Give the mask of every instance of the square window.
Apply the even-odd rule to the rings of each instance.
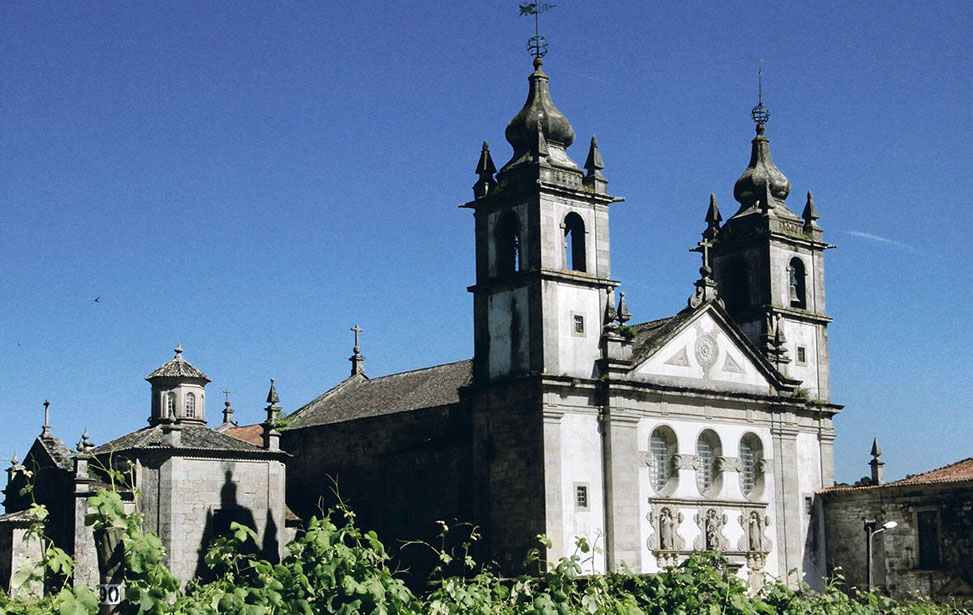
[[[806,364],[806,348],[803,346],[797,346],[797,364]]]
[[[583,484],[575,484],[575,501],[576,509],[588,509],[588,486]]]
[[[575,334],[583,335],[585,331],[584,326],[584,315],[575,314],[573,317],[573,330]]]

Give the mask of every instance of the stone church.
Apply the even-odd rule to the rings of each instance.
[[[276,391],[268,397],[268,419],[262,426],[236,427],[230,414],[216,430],[204,423],[206,377],[180,355],[152,374],[151,417],[147,428],[92,450],[83,441],[73,453],[46,433],[30,452],[60,469],[68,534],[79,534],[76,496],[98,483],[81,467],[85,458],[126,451],[145,499],[149,528],[161,532],[176,572],[185,578],[196,573],[201,543],[219,520],[249,513],[268,555],[285,540],[285,479],[287,507],[303,519],[339,494],[386,543],[430,535],[436,520],[472,522],[482,528],[481,556],[497,562],[503,571],[516,571],[539,533],[551,538],[547,559],[573,554],[578,536],[598,547],[588,571],[656,572],[701,549],[723,552],[739,575],[758,586],[767,575],[784,578],[792,568],[814,585],[826,575],[824,534],[815,492],[833,484],[833,418],[842,408],[831,403],[824,270],[825,244],[810,191],[799,216],[787,203],[791,184],[771,159],[763,104],[752,110],[756,128],[748,163],[734,186],[735,212],[726,219],[711,196],[698,249],[702,262],[697,281],[687,280],[688,301],[667,318],[635,324],[611,269],[610,216],[622,198],[609,194],[604,162],[593,137],[582,166],[567,152],[575,140],[575,128],[553,103],[541,57],[535,57],[526,102],[505,128],[513,153],[498,171],[486,142],[477,163],[471,210],[475,232],[475,276],[473,286],[474,353],[472,359],[374,378],[366,377],[357,338],[350,376],[288,416],[278,435]],[[0,518],[0,538],[14,530],[22,506],[12,480],[6,492],[8,519]]]
[[[698,249],[703,264],[686,306],[668,318],[635,324],[610,269],[610,214],[621,198],[609,194],[604,162],[593,137],[582,167],[568,153],[576,131],[552,101],[541,58],[535,58],[526,102],[505,129],[513,154],[498,172],[485,142],[477,165],[471,210],[475,226],[474,357],[470,360],[376,378],[364,375],[360,347],[355,347],[351,376],[292,414],[281,444],[293,456],[288,462],[288,502],[300,517],[307,515],[337,486],[363,520],[387,538],[416,536],[435,519],[471,520],[484,530],[485,552],[509,572],[515,570],[539,533],[554,541],[547,558],[573,554],[576,536],[601,547],[591,567],[598,572],[621,567],[651,573],[678,562],[695,550],[721,550],[742,575],[758,585],[765,574],[783,578],[793,568],[813,583],[826,575],[823,534],[814,492],[833,483],[833,417],[842,408],[830,402],[824,253],[827,248],[810,191],[799,216],[787,204],[791,183],[772,161],[765,129],[768,114],[762,104],[752,111],[756,126],[748,164],[734,186],[737,210],[725,220],[712,196]]]

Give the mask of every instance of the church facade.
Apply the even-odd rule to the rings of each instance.
[[[505,129],[514,154],[498,172],[485,142],[477,166],[473,200],[465,205],[474,215],[476,267],[473,294],[474,356],[471,360],[372,379],[365,377],[357,345],[350,377],[291,415],[281,446],[294,456],[288,466],[288,503],[303,516],[335,488],[385,539],[417,537],[435,518],[471,521],[484,529],[484,553],[506,570],[515,571],[539,533],[551,539],[547,559],[573,554],[577,536],[600,548],[588,565],[594,573],[626,567],[649,574],[681,561],[694,550],[722,551],[741,575],[758,585],[767,574],[783,579],[792,568],[815,585],[826,575],[824,536],[814,492],[833,484],[833,418],[842,408],[831,403],[823,256],[827,248],[810,191],[800,216],[787,207],[790,182],[771,160],[763,105],[753,109],[757,128],[748,165],[734,187],[739,209],[725,221],[712,196],[699,245],[703,265],[686,307],[671,317],[635,325],[610,269],[610,213],[622,199],[610,195],[597,142],[593,137],[583,168],[568,153],[575,130],[552,102],[541,58],[535,59],[526,103]]]

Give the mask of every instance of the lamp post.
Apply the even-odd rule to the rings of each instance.
[[[873,519],[868,519],[864,521],[864,528],[867,539],[866,554],[867,584],[868,591],[871,592],[873,587],[872,552],[872,539],[875,534],[891,529],[897,526],[897,522],[893,521],[887,522],[880,527],[877,527],[877,521]]]

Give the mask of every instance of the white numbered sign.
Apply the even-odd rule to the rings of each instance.
[[[121,603],[122,588],[121,584],[101,584],[99,587],[99,592],[100,604],[107,605],[117,605]]]

